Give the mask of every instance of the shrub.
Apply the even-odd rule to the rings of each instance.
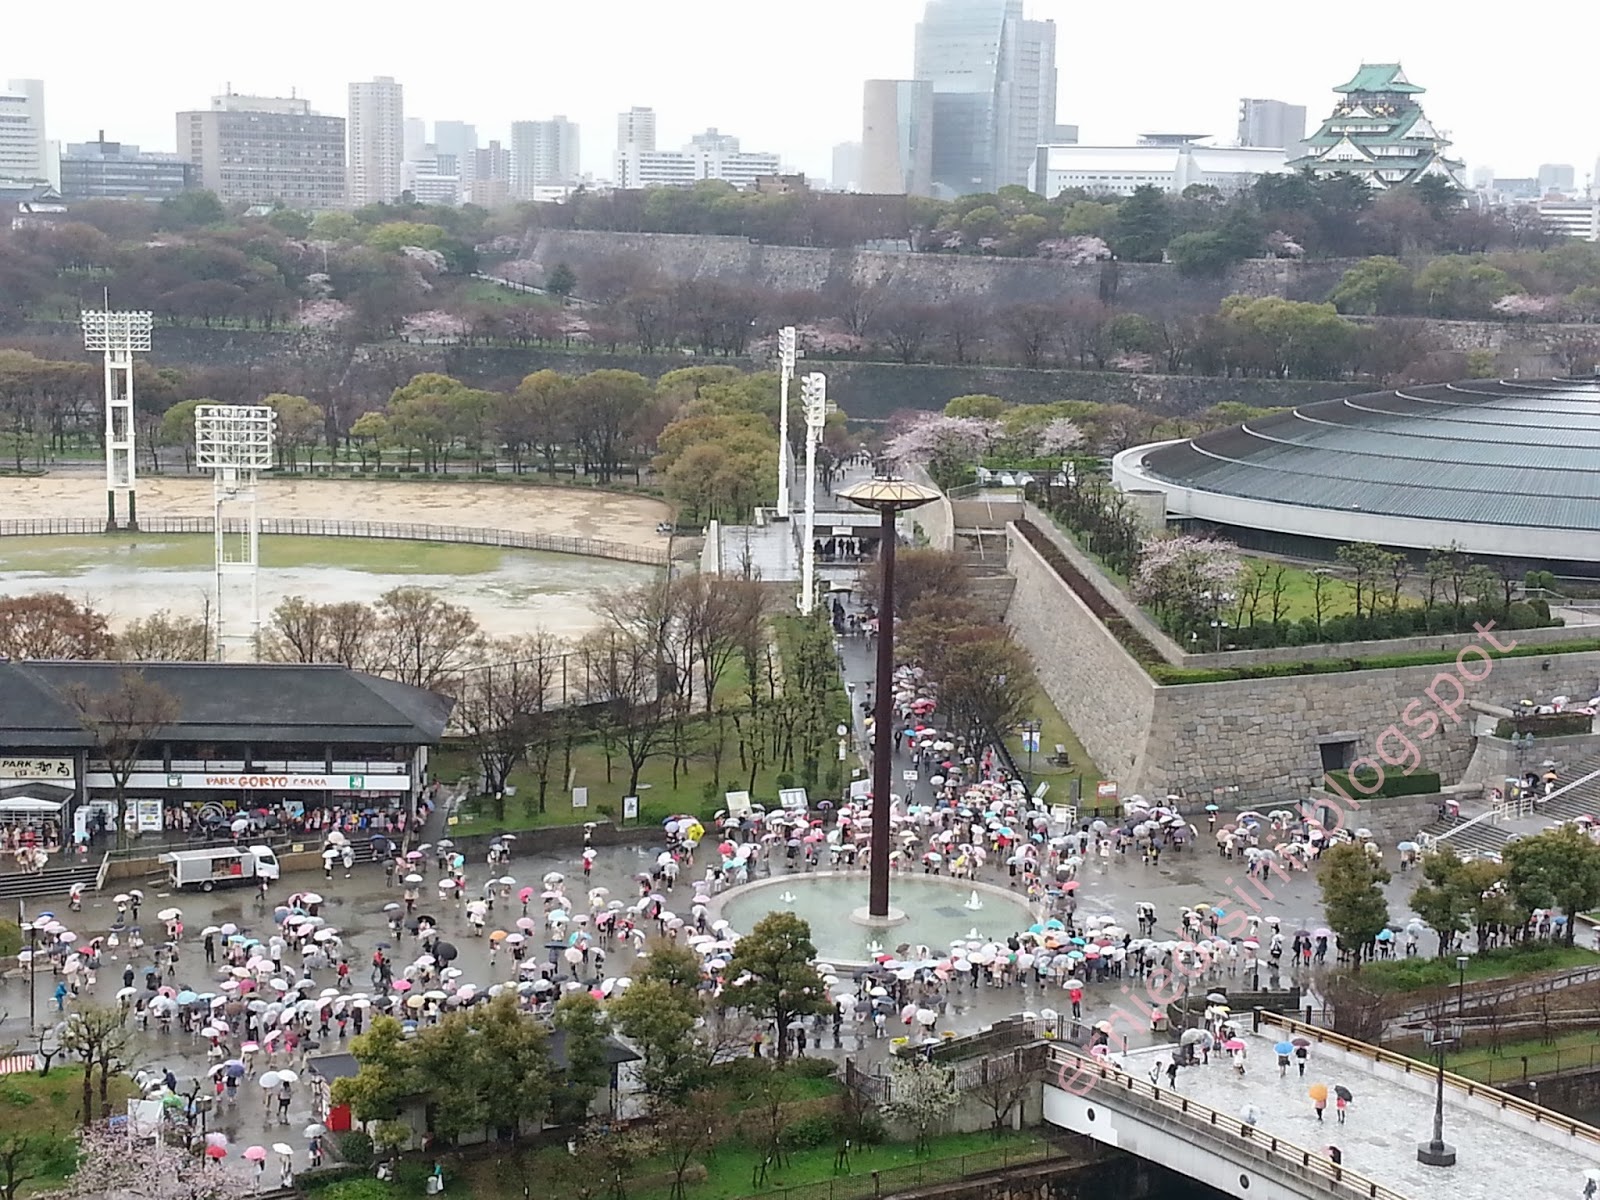
[[[789,1068],[795,1075],[805,1078],[829,1078],[837,1073],[838,1066],[836,1062],[824,1058],[810,1057],[803,1057],[795,1060],[789,1064]]]
[[[10,957],[19,953],[22,943],[22,939],[20,927],[17,923],[9,920],[0,919],[0,957]]]
[[[353,1166],[370,1167],[374,1161],[374,1147],[372,1139],[367,1133],[358,1130],[347,1132],[339,1137],[337,1145],[340,1158]]]
[[[395,1193],[391,1183],[369,1176],[339,1180],[317,1190],[316,1195],[322,1200],[391,1200]]]
[[[1326,780],[1329,787],[1353,797],[1422,795],[1438,793],[1442,787],[1440,774],[1435,771],[1415,771],[1409,774],[1385,773],[1379,786],[1373,791],[1373,785],[1379,783],[1379,778],[1374,772],[1362,771],[1357,773],[1353,784],[1348,771],[1336,770],[1327,773]]]
[[[790,1121],[785,1126],[782,1136],[784,1145],[790,1149],[810,1149],[826,1145],[833,1141],[838,1134],[837,1118],[829,1112],[809,1114]]]

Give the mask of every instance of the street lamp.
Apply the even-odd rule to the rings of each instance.
[[[29,1027],[31,1033],[36,1027],[35,967],[37,938],[39,931],[36,922],[24,922],[21,927],[28,937],[28,981],[29,1003]]]
[[[1437,1055],[1436,1099],[1432,1139],[1428,1142],[1419,1144],[1417,1148],[1417,1161],[1424,1165],[1443,1167],[1453,1166],[1456,1162],[1456,1150],[1443,1141],[1443,1100],[1445,1056],[1448,1050],[1460,1042],[1462,1027],[1458,1021],[1452,1028],[1441,1022],[1431,1028],[1431,1045]]]
[[[1467,955],[1458,955],[1456,959],[1458,970],[1458,991],[1457,1024],[1463,1023],[1465,970],[1470,960]]]
[[[842,498],[880,513],[880,576],[877,657],[875,680],[874,740],[869,888],[869,903],[864,913],[858,909],[851,917],[868,924],[894,924],[889,902],[890,809],[892,788],[894,624],[894,572],[897,512],[930,502],[940,495],[935,489],[900,479],[876,478],[855,484],[839,493]]]
[[[1041,722],[1036,718],[1029,718],[1021,724],[1021,731],[1025,748],[1028,756],[1027,777],[1028,788],[1031,793],[1033,786],[1033,756],[1040,747]]]

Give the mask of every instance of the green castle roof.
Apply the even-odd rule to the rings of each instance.
[[[1347,83],[1333,89],[1337,93],[1423,93],[1425,89],[1409,82],[1406,78],[1400,63],[1384,64],[1362,64],[1355,76]]]

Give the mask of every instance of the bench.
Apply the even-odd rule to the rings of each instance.
[[[1071,765],[1071,761],[1064,744],[1058,743],[1054,745],[1054,751],[1049,760],[1052,764],[1067,767]]]

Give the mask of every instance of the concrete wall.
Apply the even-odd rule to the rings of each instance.
[[[1479,737],[1471,760],[1464,774],[1464,781],[1497,785],[1507,777],[1531,769],[1539,769],[1546,759],[1559,763],[1558,772],[1565,782],[1577,777],[1579,763],[1592,762],[1600,750],[1600,733],[1560,737],[1536,738],[1534,749],[1521,756],[1507,739],[1490,736]]]
[[[1017,583],[1005,618],[1022,645],[1030,651],[1041,686],[1107,777],[1130,781],[1143,776],[1157,689],[1151,679],[1036,551],[1012,528],[1007,529],[1008,561]]]
[[[937,499],[909,512],[907,517],[919,529],[931,548],[946,551],[954,550],[955,543],[955,522],[950,499],[940,490]],[[907,463],[904,473],[908,479],[931,488],[937,487],[921,463]]]
[[[1383,640],[1317,644],[1187,655],[1181,665],[1198,668],[1222,668],[1288,662],[1358,659],[1415,653],[1457,652],[1474,635],[1449,633]],[[1600,635],[1600,629],[1592,626],[1559,626],[1541,629],[1494,632],[1502,644],[1559,646],[1566,643],[1592,640]],[[1518,697],[1502,697],[1511,702]]]

